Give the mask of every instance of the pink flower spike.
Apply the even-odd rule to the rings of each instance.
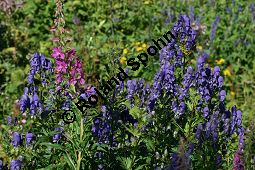
[[[69,59],[73,57],[71,56],[75,56],[76,54],[75,49],[73,47],[68,53],[68,57]]]
[[[242,161],[240,153],[237,151],[234,156],[233,166],[233,170],[244,170],[243,161]]]
[[[71,77],[75,77],[75,73],[76,73],[75,69],[72,69],[71,72]]]
[[[58,48],[53,48],[53,55],[52,53],[53,58],[57,59],[61,59],[64,60],[65,59],[65,55],[62,53],[62,49],[60,47]]]
[[[78,81],[74,78],[71,78],[69,82],[71,84],[75,85],[77,82]]]
[[[56,82],[59,83],[63,80],[61,75],[59,74],[57,74],[56,77]]]
[[[82,85],[85,84],[85,81],[82,77],[80,80],[80,84]]]
[[[66,73],[67,68],[67,64],[64,62],[60,61],[56,61],[56,70],[59,74],[61,72]]]

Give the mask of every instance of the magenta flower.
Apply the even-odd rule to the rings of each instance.
[[[56,61],[56,69],[57,73],[61,73],[59,72],[66,73],[67,71],[67,63],[66,63],[63,61]]]
[[[70,61],[74,58],[76,54],[75,49],[72,49],[68,52],[67,57],[68,55],[68,60],[70,60]]]
[[[233,164],[233,170],[244,170],[243,161],[242,161],[240,153],[237,151],[235,154]]]
[[[57,59],[61,59],[64,60],[65,59],[65,55],[62,53],[62,49],[59,47],[57,48],[53,48],[53,55],[52,53],[53,58]]]
[[[63,81],[63,79],[61,75],[62,74],[57,74],[56,76],[56,80],[57,84],[58,84]]]

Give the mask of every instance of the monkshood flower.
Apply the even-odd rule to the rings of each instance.
[[[136,80],[128,80],[127,83],[127,93],[128,93],[126,98],[130,101],[131,105],[131,108],[133,106],[132,104],[133,102],[133,98],[134,100],[133,95],[135,94],[136,90],[137,86],[136,88],[137,84]]]
[[[221,164],[222,162],[222,157],[218,152],[216,155],[216,159],[215,163],[218,168]]]
[[[18,122],[17,117],[14,117],[13,121],[13,125],[16,126],[18,125]]]
[[[20,160],[12,160],[10,163],[10,170],[20,170],[22,165]]]
[[[82,90],[81,92],[80,99],[86,99],[90,97],[88,96],[95,95],[96,94],[95,87],[91,86],[84,86],[83,92]]]
[[[31,144],[34,136],[33,133],[29,132],[27,132],[26,135],[26,142],[27,144]]]
[[[28,95],[28,91],[29,91],[27,87],[25,87],[24,92],[19,101],[20,107],[21,112],[23,113],[27,110],[26,109],[30,107],[30,99]]]
[[[64,130],[63,129],[58,127],[59,128],[55,128],[55,131],[59,131],[59,133],[56,133],[53,137],[53,141],[54,143],[58,143],[60,141],[61,137],[64,132]]]
[[[22,141],[20,134],[18,132],[14,132],[12,135],[12,145],[15,147],[19,147],[17,146],[21,145],[21,141],[22,143],[21,139]]]
[[[70,108],[70,104],[71,104],[69,100],[66,100],[63,104],[62,109],[67,110],[71,109]]]
[[[47,71],[52,72],[52,67],[50,61],[47,59],[41,54],[35,53],[31,59],[30,62],[30,71],[28,77],[28,85],[29,85],[33,84],[34,80],[34,77],[36,73],[44,72],[45,73]]]
[[[8,169],[7,165],[4,165],[4,161],[0,159],[0,169],[3,170],[8,170]]]
[[[154,78],[152,85],[147,84],[142,80],[128,80],[126,86],[126,98],[131,104],[132,108],[138,103],[141,109],[146,110],[149,115],[161,116],[160,109],[164,110],[168,110],[169,114],[173,113],[176,120],[186,124],[185,119],[192,114],[196,114],[201,120],[196,128],[195,138],[200,146],[207,145],[207,141],[212,141],[213,148],[217,154],[213,158],[213,163],[219,166],[222,164],[222,156],[219,151],[222,146],[220,139],[229,139],[231,135],[238,132],[240,146],[243,146],[243,136],[244,130],[242,126],[242,113],[234,106],[231,111],[227,110],[225,102],[226,98],[226,92],[223,88],[224,80],[220,73],[220,68],[217,66],[212,69],[206,63],[208,56],[206,53],[199,53],[196,68],[187,65],[188,57],[186,50],[190,50],[195,43],[196,34],[190,27],[189,18],[186,16],[181,16],[176,24],[174,24],[173,33],[177,37],[177,40],[173,40],[165,47],[161,50],[160,57],[160,67]],[[92,128],[92,132],[97,138],[99,143],[103,143],[110,144],[114,135],[114,129],[112,123],[117,122],[123,123],[127,122],[135,125],[136,122],[133,117],[129,115],[128,110],[124,110],[121,116],[116,116],[116,112],[121,113],[116,109],[112,109],[113,102],[105,106],[100,115],[94,121]],[[178,154],[172,154],[171,163],[169,169],[181,168],[180,166],[182,158],[179,158]],[[191,111],[188,102],[197,103]],[[188,156],[184,159],[189,162]],[[191,96],[191,91],[196,96]],[[84,93],[83,98],[88,97]],[[187,152],[187,156],[192,153]],[[190,42],[187,44],[188,38]]]
[[[211,35],[210,33],[210,38],[211,42],[215,37],[215,34],[218,22],[220,21],[220,16],[217,16],[215,20],[212,24]]]
[[[7,121],[7,125],[11,125],[12,121],[12,117],[11,116],[7,116],[6,121]]]
[[[254,23],[255,20],[255,4],[253,3],[251,3],[250,8],[250,10],[252,14],[252,19]]]
[[[30,115],[34,115],[37,111],[40,112],[42,112],[43,106],[39,99],[38,90],[37,86],[35,86],[34,81],[35,74],[40,74],[42,82],[41,82],[44,87],[47,84],[46,79],[46,77],[47,75],[52,73],[52,66],[50,60],[46,59],[42,54],[35,53],[31,59],[30,62],[30,71],[28,75],[28,87],[26,87],[24,88],[24,92],[19,101],[20,107],[21,112],[24,113],[28,108],[30,111]]]
[[[165,169],[167,170],[176,170],[180,168],[181,164],[180,159],[177,153],[173,153],[171,158],[170,165],[170,166]]]
[[[107,106],[102,106],[101,109],[101,118],[97,118],[94,120],[94,124],[92,126],[92,132],[97,138],[99,143],[109,144],[110,141],[111,127],[110,123],[107,121],[111,120],[111,118],[109,114],[109,112],[106,107]]]

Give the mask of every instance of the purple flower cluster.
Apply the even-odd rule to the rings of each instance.
[[[205,121],[205,123],[197,125],[196,138],[201,145],[205,139],[208,140],[212,139],[212,140],[215,145],[215,149],[219,149],[219,134],[222,132],[225,138],[226,139],[231,137],[234,133],[238,133],[240,139],[239,141],[239,145],[242,146],[244,145],[243,137],[244,129],[242,126],[242,112],[236,109],[236,105],[232,107],[231,112],[225,108],[225,102],[226,92],[223,88],[223,78],[220,74],[220,68],[217,66],[212,70],[208,67],[205,66],[205,58],[201,57],[198,60],[196,76],[195,81],[195,86],[200,96],[200,99],[198,103],[197,110],[198,111],[203,113],[203,117]],[[218,165],[220,165],[220,161],[216,161]],[[216,160],[221,160],[220,158]]]
[[[26,135],[26,142],[27,144],[31,144],[33,140],[34,136],[33,133],[29,132],[27,132]]]
[[[220,20],[220,16],[217,16],[215,20],[212,24],[212,27],[210,37],[211,42],[215,37],[215,36],[217,25],[218,24]]]
[[[106,108],[106,106],[101,106],[101,113],[99,117],[95,119],[93,124],[92,127],[92,132],[97,138],[98,143],[101,144],[108,144],[112,146],[112,147],[116,146],[116,142],[114,142],[114,138],[115,138],[112,133],[112,128],[110,122],[112,119],[111,115],[110,117],[110,113],[109,109]]]
[[[188,145],[188,149],[184,154],[184,155],[181,154],[175,153],[174,153],[171,155],[170,164],[166,169],[167,170],[174,170],[185,169],[189,169],[189,168],[191,161],[190,156],[192,153],[194,149],[194,145],[195,144],[191,143]],[[181,155],[182,155],[182,157],[180,156]]]
[[[163,110],[168,110],[174,114],[174,118],[178,121],[185,121],[183,118],[195,113],[201,119],[200,123],[196,126],[196,130],[195,137],[199,146],[208,144],[204,141],[210,141],[213,145],[213,149],[215,153],[214,161],[216,166],[220,167],[222,160],[222,154],[218,151],[223,147],[220,139],[228,140],[234,133],[238,133],[239,137],[239,150],[242,150],[244,145],[244,129],[242,126],[242,112],[238,110],[233,106],[231,111],[227,110],[225,104],[226,92],[223,88],[224,83],[224,79],[220,74],[220,69],[217,65],[213,69],[206,65],[206,61],[209,56],[205,53],[199,53],[198,56],[196,68],[187,65],[189,58],[187,52],[191,52],[192,48],[196,43],[196,32],[190,26],[190,20],[186,15],[182,15],[174,25],[172,32],[176,39],[172,39],[160,52],[160,67],[154,78],[152,85],[146,84],[144,80],[128,80],[126,84],[126,92],[123,88],[123,85],[117,86],[118,90],[114,95],[126,94],[126,98],[130,103],[131,108],[137,105],[144,110],[151,114],[155,113],[161,106]],[[101,115],[95,120],[92,129],[93,134],[97,136],[99,143],[111,143],[114,139],[113,123],[118,122],[124,123],[128,122],[134,125],[136,121],[125,108],[122,117],[116,116],[115,111],[112,107],[114,100],[111,103],[103,107]],[[180,159],[177,153],[172,155],[170,169],[175,169],[180,166]],[[190,156],[194,149],[194,145],[191,145],[185,156],[186,163],[190,161]],[[220,21],[218,16],[213,26],[216,30],[216,24]],[[188,103],[193,103],[193,110],[191,107]],[[156,113],[161,114],[160,111]],[[185,124],[187,122],[181,122]]]
[[[156,105],[156,103],[162,96],[166,96],[165,93],[171,98],[171,109],[175,114],[175,118],[178,119],[186,113],[190,113],[186,104],[187,99],[189,102],[191,96],[188,96],[191,89],[196,91],[199,98],[197,102],[196,111],[202,115],[204,122],[197,125],[196,138],[201,145],[206,140],[211,140],[215,145],[214,149],[219,151],[221,144],[219,142],[219,136],[223,131],[223,136],[220,136],[226,139],[231,137],[234,133],[238,133],[239,137],[239,148],[242,149],[244,145],[243,134],[244,136],[244,129],[242,126],[242,111],[237,111],[235,106],[232,107],[232,112],[226,109],[225,105],[226,91],[223,89],[224,79],[220,74],[220,68],[217,66],[213,69],[205,65],[206,60],[209,56],[205,53],[199,53],[199,56],[197,60],[197,66],[195,70],[191,66],[185,68],[185,55],[183,50],[174,38],[166,47],[161,50],[160,59],[161,64],[159,71],[155,74],[153,85],[147,89],[149,96],[146,102],[143,99],[143,103],[147,103],[147,109],[149,113],[152,113]],[[178,37],[180,37],[180,42],[183,43],[186,39],[191,40],[188,44],[186,43],[185,49],[190,49],[191,46],[195,45],[195,39],[196,33],[191,30],[187,31],[186,28],[190,28],[189,19],[185,17],[181,17],[178,22],[174,24],[173,34]],[[139,93],[136,89],[136,80],[130,80],[127,84],[128,98],[129,100]],[[222,156],[218,153],[215,159],[216,166],[221,164]],[[214,29],[219,21],[219,17],[217,17],[216,21],[213,25]],[[182,75],[179,68],[184,68],[185,70]],[[190,37],[188,38],[182,37],[183,31],[185,35]],[[180,76],[176,78],[176,71]],[[145,91],[145,89],[141,87],[141,91]],[[173,155],[173,162],[175,157],[174,155]]]
[[[22,144],[22,140],[21,136],[18,132],[14,132],[12,135],[12,145],[15,147],[17,147]]]
[[[7,124],[8,125],[12,125],[16,126],[18,123],[17,117],[12,118],[11,116],[7,116],[6,120]]]
[[[42,85],[46,85],[46,75],[53,72],[52,66],[50,60],[46,59],[42,54],[35,53],[30,61],[30,71],[28,77],[28,87],[25,87],[24,92],[20,99],[19,104],[20,102],[20,109],[23,114],[28,108],[30,111],[30,115],[34,115],[37,111],[42,112],[42,104],[39,99],[38,90],[37,86],[35,85],[34,80],[36,74],[40,74],[41,78],[41,81]]]
[[[22,139],[21,135],[17,132],[13,132],[12,137],[12,144],[14,147],[18,147],[18,146],[22,145]],[[27,132],[26,135],[26,144],[29,144],[27,145],[31,144],[34,138],[34,137],[33,133],[29,132]]]
[[[46,71],[50,71],[51,72],[53,71],[52,66],[50,60],[46,59],[42,54],[35,53],[30,61],[30,72],[28,76],[28,85],[30,85],[34,83],[34,78],[36,73],[40,73],[41,74],[42,84],[45,85],[46,83]]]
[[[20,170],[22,165],[20,160],[12,160],[10,163],[10,170]]]
[[[58,143],[59,142],[61,138],[63,133],[64,133],[64,130],[63,129],[58,127],[59,128],[55,128],[55,131],[58,131],[58,133],[54,134],[53,138],[53,142],[56,143]]]

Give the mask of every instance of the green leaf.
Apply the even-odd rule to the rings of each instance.
[[[136,119],[139,119],[141,110],[136,106],[132,107],[134,108],[131,108],[129,113]]]
[[[145,144],[146,144],[148,150],[152,152],[155,150],[154,142],[152,140],[148,139],[149,140],[145,140]]]
[[[123,169],[130,170],[132,169],[132,166],[133,162],[131,158],[118,157],[117,160],[119,160],[121,162],[121,166]]]
[[[44,143],[40,143],[39,145],[43,145],[49,147],[51,147],[57,149],[61,149],[62,151],[63,148],[64,147],[58,144],[54,144],[46,142],[42,142]]]
[[[74,169],[75,170],[76,168],[76,167],[73,161],[68,153],[66,152],[64,155],[64,157],[68,164],[70,168]]]

